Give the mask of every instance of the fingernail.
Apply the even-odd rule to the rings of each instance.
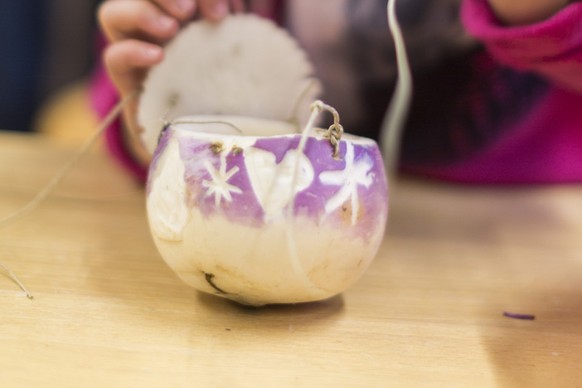
[[[195,2],[192,0],[176,0],[176,4],[180,10],[183,14],[188,14],[192,12],[194,10],[195,6]]]
[[[218,18],[222,18],[226,16],[228,14],[229,10],[228,5],[223,1],[217,1],[212,10],[214,17]]]
[[[156,46],[151,46],[144,49],[144,55],[148,58],[153,59],[158,58],[161,54],[161,48]]]
[[[175,23],[174,19],[171,18],[167,16],[162,16],[157,19],[157,23],[160,28],[164,30],[167,30],[172,29]]]

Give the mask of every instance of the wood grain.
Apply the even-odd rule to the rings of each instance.
[[[321,303],[248,309],[195,291],[182,284],[161,260],[150,238],[144,208],[144,192],[105,155],[97,151],[86,158],[43,205],[18,222],[0,230],[0,261],[13,269],[36,295],[30,302],[8,278],[0,275],[0,383],[2,387],[152,386],[271,387],[467,387],[577,386],[582,378],[582,190],[581,186],[513,188],[464,187],[402,179],[392,190],[391,215],[386,239],[373,265],[360,282],[343,295]],[[74,152],[36,136],[0,134],[0,216],[23,205]],[[503,317],[504,311],[536,315],[534,322]]]

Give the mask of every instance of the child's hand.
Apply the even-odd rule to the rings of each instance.
[[[98,15],[100,24],[110,43],[103,55],[104,62],[111,79],[123,97],[141,87],[148,68],[160,62],[163,58],[163,48],[177,33],[182,26],[198,14],[203,17],[218,22],[230,12],[240,12],[243,8],[243,0],[107,0],[101,5]],[[134,140],[137,129],[135,122],[136,104],[132,103],[125,111],[126,124],[130,131],[128,138],[128,144],[138,159],[146,163],[149,159],[144,152],[138,141]]]

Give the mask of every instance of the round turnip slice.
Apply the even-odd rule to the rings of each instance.
[[[268,20],[250,14],[230,16],[220,23],[201,21],[191,23],[168,45],[163,62],[151,69],[145,81],[138,109],[138,121],[144,130],[142,137],[147,149],[153,154],[163,125],[178,117],[197,114],[232,115],[271,119],[292,122],[304,125],[309,112],[309,106],[320,92],[320,85],[313,75],[313,69],[304,52],[287,32]]]

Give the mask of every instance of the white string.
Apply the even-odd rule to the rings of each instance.
[[[323,109],[323,103],[318,100],[311,105],[311,113],[308,121],[303,131],[298,145],[296,149],[296,159],[293,174],[293,178],[290,186],[291,194],[291,199],[289,202],[287,212],[287,225],[286,232],[289,252],[291,260],[291,264],[294,271],[297,276],[307,287],[320,289],[316,286],[306,273],[301,263],[297,249],[297,245],[294,233],[295,224],[291,221],[294,220],[294,208],[296,189],[298,183],[301,159],[301,155],[303,154],[307,141],[316,121],[317,117]]]
[[[82,157],[86,155],[95,142],[101,137],[106,128],[108,128],[119,115],[124,107],[134,98],[138,95],[138,90],[128,95],[117,104],[108,114],[91,137],[77,152],[54,176],[28,203],[18,210],[0,219],[0,228],[5,227],[11,223],[23,217],[37,207],[53,192],[56,187],[78,162]],[[13,272],[7,267],[0,263],[0,269],[25,292],[29,299],[33,299],[33,296]]]
[[[309,92],[314,88],[319,85],[319,81],[315,78],[309,78],[304,89],[299,95],[292,110],[291,114],[287,121],[293,125],[297,128],[297,132],[299,132],[300,128],[299,110],[305,99],[305,98],[309,96]]]
[[[336,109],[331,106],[326,104],[319,100],[317,100],[310,105],[311,113],[307,123],[303,130],[299,143],[296,149],[296,159],[293,173],[293,177],[290,188],[291,192],[291,198],[287,210],[287,239],[289,251],[291,258],[291,264],[296,275],[308,286],[316,289],[323,290],[322,288],[313,283],[313,282],[306,273],[302,265],[300,260],[294,233],[294,205],[300,170],[301,157],[304,153],[307,141],[313,129],[318,116],[324,109],[333,114],[334,122],[327,132],[325,136],[329,138],[331,144],[334,149],[333,154],[333,158],[337,157],[340,138],[334,139],[333,130],[339,128],[341,133],[343,130],[339,122],[339,115]]]
[[[0,269],[13,281],[20,287],[22,291],[24,291],[27,297],[27,298],[31,299],[35,298],[33,296],[25,286],[18,278],[9,268],[4,265],[0,263]]]
[[[392,179],[397,169],[402,135],[406,117],[408,113],[412,96],[412,77],[405,45],[400,26],[397,19],[395,8],[396,4],[396,0],[388,0],[387,7],[388,26],[393,38],[395,46],[398,76],[395,90],[382,126],[382,144],[385,154],[386,164],[386,168],[389,179]]]
[[[106,128],[108,128],[119,115],[128,102],[136,96],[137,92],[127,95],[123,100],[122,100],[110,111],[106,117],[100,124],[98,128],[90,138],[77,152],[54,176],[27,204],[18,210],[0,219],[0,229],[22,217],[34,209],[39,205],[53,192],[55,188],[89,150],[102,135]]]

